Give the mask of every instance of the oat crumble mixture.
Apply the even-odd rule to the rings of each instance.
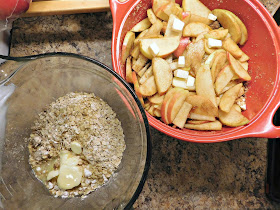
[[[43,182],[49,190],[52,195],[64,197],[84,196],[105,184],[120,164],[125,148],[124,136],[120,121],[117,119],[116,114],[108,104],[101,99],[97,97],[92,93],[73,93],[73,92],[59,98],[48,106],[47,109],[40,113],[34,124],[29,140],[28,148],[30,153],[29,162],[37,178]]]

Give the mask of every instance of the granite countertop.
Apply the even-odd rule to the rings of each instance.
[[[264,183],[266,171],[267,139],[249,138],[214,144],[195,144],[178,140],[165,135],[156,130],[151,128],[153,151],[151,166],[148,177],[142,192],[134,205],[136,209],[195,209],[210,208],[231,209],[236,208],[279,209],[280,205],[269,201],[265,195]],[[112,18],[110,12],[103,13],[24,18],[16,20],[13,26],[10,52],[10,56],[22,56],[48,52],[61,51],[76,53],[95,58],[111,67],[111,52]],[[279,5],[279,0],[261,0],[271,13],[275,12]]]

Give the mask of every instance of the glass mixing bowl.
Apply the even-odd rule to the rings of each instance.
[[[6,126],[3,116],[6,106],[1,107],[2,116],[0,130],[0,208],[9,209],[119,209],[131,207],[141,191],[145,181],[150,163],[151,149],[150,136],[148,122],[144,111],[139,101],[130,86],[118,75],[112,70],[94,59],[67,53],[55,53],[21,58],[9,58],[10,60],[0,65],[0,88],[11,87],[11,83],[15,85],[15,90],[7,101]],[[104,100],[112,107],[121,123],[124,131],[126,147],[120,166],[105,185],[91,193],[85,198],[78,197],[65,199],[52,197],[44,185],[34,176],[28,161],[29,154],[26,139],[30,134],[32,125],[36,116],[42,111],[44,107],[69,92],[92,92]]]

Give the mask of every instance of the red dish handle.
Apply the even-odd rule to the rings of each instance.
[[[110,0],[110,6],[113,18],[114,29],[115,28],[119,28],[122,21],[124,17],[127,12],[127,11],[135,1],[136,0]]]

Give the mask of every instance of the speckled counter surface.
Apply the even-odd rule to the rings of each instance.
[[[258,139],[254,138],[234,140],[229,142],[214,144],[197,144],[185,142],[169,137],[151,128],[153,148],[153,153],[150,171],[143,190],[133,207],[137,209],[202,209],[206,208],[231,209],[245,208],[260,209],[280,209],[280,204],[270,202],[265,195],[264,184],[266,168],[267,144],[267,139]],[[10,55],[19,56],[58,51],[73,52],[95,58],[111,67],[111,46],[112,18],[110,12],[104,13],[41,17],[20,19],[14,23],[11,44]],[[279,0],[263,0],[263,2],[272,13],[279,4]]]

